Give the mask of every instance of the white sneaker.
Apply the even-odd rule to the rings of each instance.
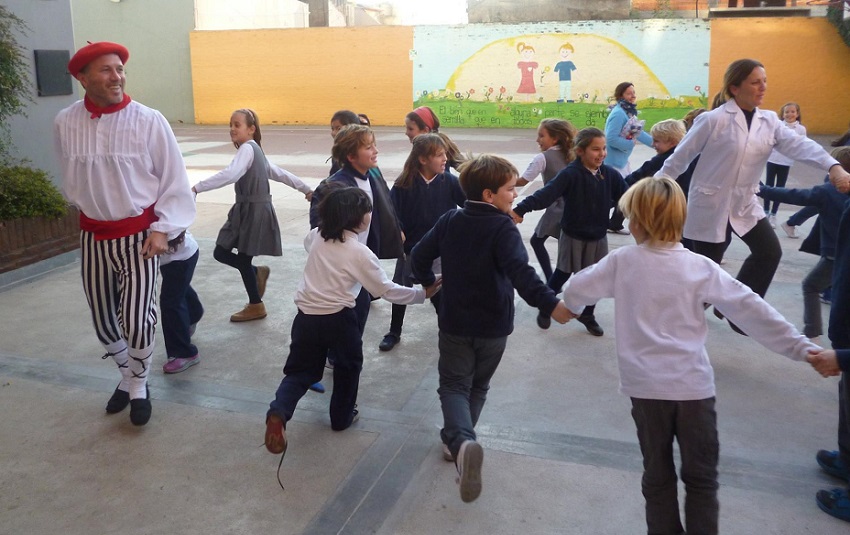
[[[468,503],[476,500],[479,496],[482,489],[481,472],[483,461],[483,449],[480,444],[473,440],[466,440],[461,444],[456,462],[459,475],[458,479],[460,494],[462,501]]]
[[[783,222],[780,226],[784,231],[789,238],[797,239],[798,237],[795,226],[788,225],[787,222]]]
[[[771,228],[775,229],[776,227],[776,215],[771,213],[768,217],[768,221],[771,227]]]

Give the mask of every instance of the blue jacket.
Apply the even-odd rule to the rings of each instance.
[[[561,230],[567,235],[575,239],[586,241],[594,241],[602,239],[607,233],[610,209],[615,206],[628,186],[620,174],[613,168],[603,165],[599,169],[602,179],[596,178],[579,160],[575,160],[562,170],[542,188],[523,200],[514,208],[514,212],[521,216],[528,212],[547,208],[559,197],[563,197],[565,206],[561,222]]]
[[[623,178],[630,187],[641,179],[654,176],[661,168],[665,160],[674,153],[675,146],[667,151],[656,155],[642,164],[639,168]],[[677,177],[676,181],[682,189],[687,199],[687,196],[692,174],[699,160],[699,156],[696,157],[688,167],[685,172]]]
[[[556,306],[558,299],[553,291],[542,282],[528,262],[528,256],[519,231],[511,218],[494,206],[483,202],[467,201],[463,209],[458,209],[445,213],[412,250],[411,265],[413,277],[426,287],[436,281],[431,265],[436,258],[441,258],[443,284],[438,312],[439,331],[458,336],[496,338],[508,336],[513,331],[514,305],[514,287],[527,303],[548,315]]]
[[[625,168],[628,163],[629,158],[634,149],[634,140],[624,138],[620,134],[629,119],[625,110],[618,104],[613,107],[606,120],[604,132],[606,137],[607,155],[604,161],[605,165],[611,166],[620,169]],[[652,138],[646,131],[642,131],[638,136],[638,141],[648,146],[652,146]]]
[[[848,195],[841,193],[829,182],[809,189],[791,189],[771,187],[761,185],[758,195],[765,199],[801,206],[816,206],[819,212],[820,242],[820,256],[831,258],[835,256],[839,223]]]
[[[458,207],[463,207],[465,200],[465,196],[456,177],[447,172],[436,176],[430,183],[426,183],[420,176],[414,177],[410,188],[402,188],[396,185],[389,192],[399,220],[401,229],[405,236],[404,250],[407,255],[412,249],[434,225],[441,215]]]

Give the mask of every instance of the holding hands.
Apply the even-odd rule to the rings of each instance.
[[[426,293],[426,299],[429,299],[441,289],[442,282],[442,278],[437,278],[433,284],[427,287],[423,287]]]
[[[563,301],[559,300],[556,306],[553,310],[551,314],[551,318],[561,324],[564,324],[578,316],[572,313],[565,305]]]
[[[829,178],[831,183],[842,193],[846,193],[850,192],[850,174],[839,164],[834,164],[829,170]]]
[[[810,352],[806,359],[815,369],[819,373],[824,377],[838,376],[841,372],[837,359],[835,350],[822,349],[819,351],[814,351]]]
[[[523,222],[523,217],[517,214],[512,210],[511,210],[508,215],[512,218],[515,224],[519,224]]]

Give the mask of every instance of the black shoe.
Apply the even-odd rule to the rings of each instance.
[[[400,341],[400,335],[392,332],[388,332],[383,338],[378,347],[380,351],[384,351],[384,352],[392,350]]]
[[[142,399],[136,399],[130,400],[130,419],[133,424],[137,426],[143,426],[150,420],[152,409],[149,392],[149,389],[146,385],[146,398]]]
[[[581,316],[576,319],[584,325],[589,333],[595,336],[603,336],[604,332],[593,316],[587,317],[581,317]]]
[[[124,410],[130,403],[130,399],[129,392],[121,390],[117,387],[107,404],[105,409],[108,414],[115,414]]]
[[[537,323],[540,328],[545,330],[549,328],[551,324],[551,316],[547,315],[540,311],[537,316]]]

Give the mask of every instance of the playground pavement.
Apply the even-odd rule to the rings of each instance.
[[[329,394],[307,393],[288,427],[289,448],[277,481],[278,458],[263,448],[264,414],[280,380],[296,308],[292,301],[306,258],[301,242],[308,228],[306,203],[299,192],[274,183],[272,192],[284,239],[284,256],[256,260],[272,267],[265,300],[269,315],[265,320],[239,324],[227,321],[246,301],[238,273],[212,260],[213,242],[233,200],[232,188],[200,194],[194,232],[202,251],[193,283],[207,309],[194,337],[202,362],[177,375],[163,375],[164,347],[159,333],[150,383],[154,417],[142,428],[132,426],[126,413],[107,415],[103,408],[117,382],[117,372],[94,336],[80,282],[78,260],[39,275],[5,284],[0,294],[0,534],[388,534],[637,534],[646,532],[640,483],[642,466],[628,398],[619,394],[612,301],[602,301],[596,311],[606,335],[596,339],[575,322],[541,331],[535,324],[535,311],[517,298],[515,325],[476,432],[484,448],[483,491],[477,502],[460,502],[453,464],[442,460],[438,431],[442,420],[437,393],[437,335],[435,314],[431,306],[409,306],[401,343],[389,353],[376,349],[390,322],[390,303],[374,301],[364,336],[364,363],[359,396],[360,420],[344,432],[331,431],[327,414]],[[815,491],[839,484],[819,470],[813,457],[819,448],[836,448],[837,380],[820,378],[809,366],[771,353],[710,315],[708,350],[715,368],[720,439],[720,527],[726,534],[825,534],[846,532],[847,525],[818,511]],[[325,127],[266,127],[262,143],[270,159],[315,185],[327,173],[331,139]],[[174,125],[193,182],[229,164],[234,152],[225,127]],[[799,327],[803,308],[800,281],[817,259],[797,251],[799,243],[778,230],[785,256],[766,299]],[[537,150],[532,130],[453,130],[448,132],[464,151],[504,154],[522,171]],[[410,145],[401,128],[377,128],[380,165],[389,181],[399,173]],[[809,187],[820,182],[824,173],[797,164],[792,171],[789,187]],[[724,267],[735,274],[747,251],[735,238]],[[632,157],[633,168],[655,152],[639,145]],[[608,235],[612,249],[632,242],[630,236]],[[519,229],[528,239],[538,216],[531,214]],[[782,205],[780,222],[795,209]]]

